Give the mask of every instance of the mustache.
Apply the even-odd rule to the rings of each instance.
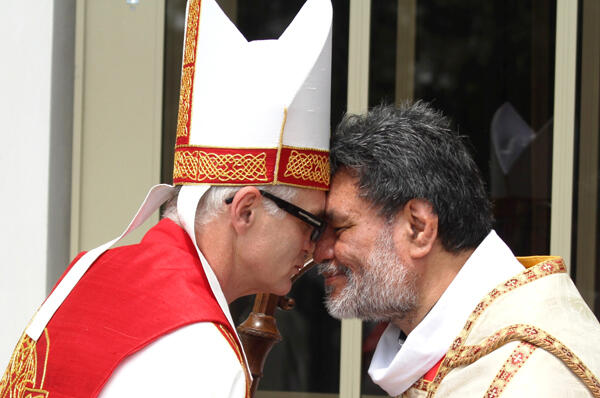
[[[318,275],[335,274],[343,274],[348,277],[351,275],[352,271],[347,267],[343,265],[337,265],[331,262],[327,263],[322,263],[317,265]]]

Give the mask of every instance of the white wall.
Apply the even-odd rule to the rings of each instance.
[[[3,0],[0,6],[0,48],[2,60],[0,64],[0,206],[2,212],[0,235],[0,372],[3,373],[15,345],[25,326],[45,297],[48,283],[52,283],[58,270],[51,271],[50,279],[47,271],[50,258],[62,262],[68,251],[68,231],[61,227],[68,219],[64,220],[65,209],[69,209],[69,202],[61,202],[60,198],[68,195],[70,181],[72,104],[72,48],[74,20],[74,1],[54,1],[31,2],[19,0]],[[53,18],[57,15],[69,18],[55,23]]]

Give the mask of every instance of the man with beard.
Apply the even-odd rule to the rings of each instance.
[[[493,230],[491,208],[480,174],[461,137],[450,130],[447,119],[424,102],[399,107],[379,106],[364,115],[347,115],[340,124],[332,141],[331,156],[333,179],[326,206],[329,228],[315,249],[315,260],[320,263],[328,294],[326,305],[334,317],[390,322],[378,343],[369,371],[372,380],[393,396],[511,397],[516,396],[600,396],[600,325],[577,291],[559,257],[516,257]]]

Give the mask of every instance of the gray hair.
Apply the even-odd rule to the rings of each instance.
[[[338,126],[332,139],[331,156],[332,174],[344,166],[357,177],[360,194],[379,209],[382,216],[391,219],[413,198],[424,199],[430,203],[438,217],[438,236],[446,251],[455,252],[476,247],[490,231],[492,222],[491,206],[479,171],[466,147],[462,137],[450,129],[448,120],[439,112],[426,103],[420,101],[413,104],[403,104],[397,108],[389,105],[381,105],[374,108],[365,115],[346,115]]]
[[[195,222],[197,227],[207,224],[220,214],[224,212],[226,208],[225,200],[235,195],[242,187],[238,186],[233,187],[225,186],[212,186],[203,196],[199,202],[196,214]],[[282,185],[260,185],[255,188],[264,190],[285,200],[290,201],[295,197],[300,188]],[[177,186],[175,194],[164,206],[161,218],[169,218],[180,225],[177,213],[177,202],[178,196],[181,186]],[[275,217],[282,218],[286,214],[276,204],[269,200],[264,200],[262,203],[267,212]]]

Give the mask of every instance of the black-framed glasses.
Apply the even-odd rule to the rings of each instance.
[[[311,241],[315,242],[319,240],[327,225],[325,221],[319,217],[293,204],[270,193],[259,189],[259,193],[272,201],[281,209],[295,217],[312,226],[313,230],[310,237]],[[231,204],[234,198],[232,197],[225,200],[225,204]]]

